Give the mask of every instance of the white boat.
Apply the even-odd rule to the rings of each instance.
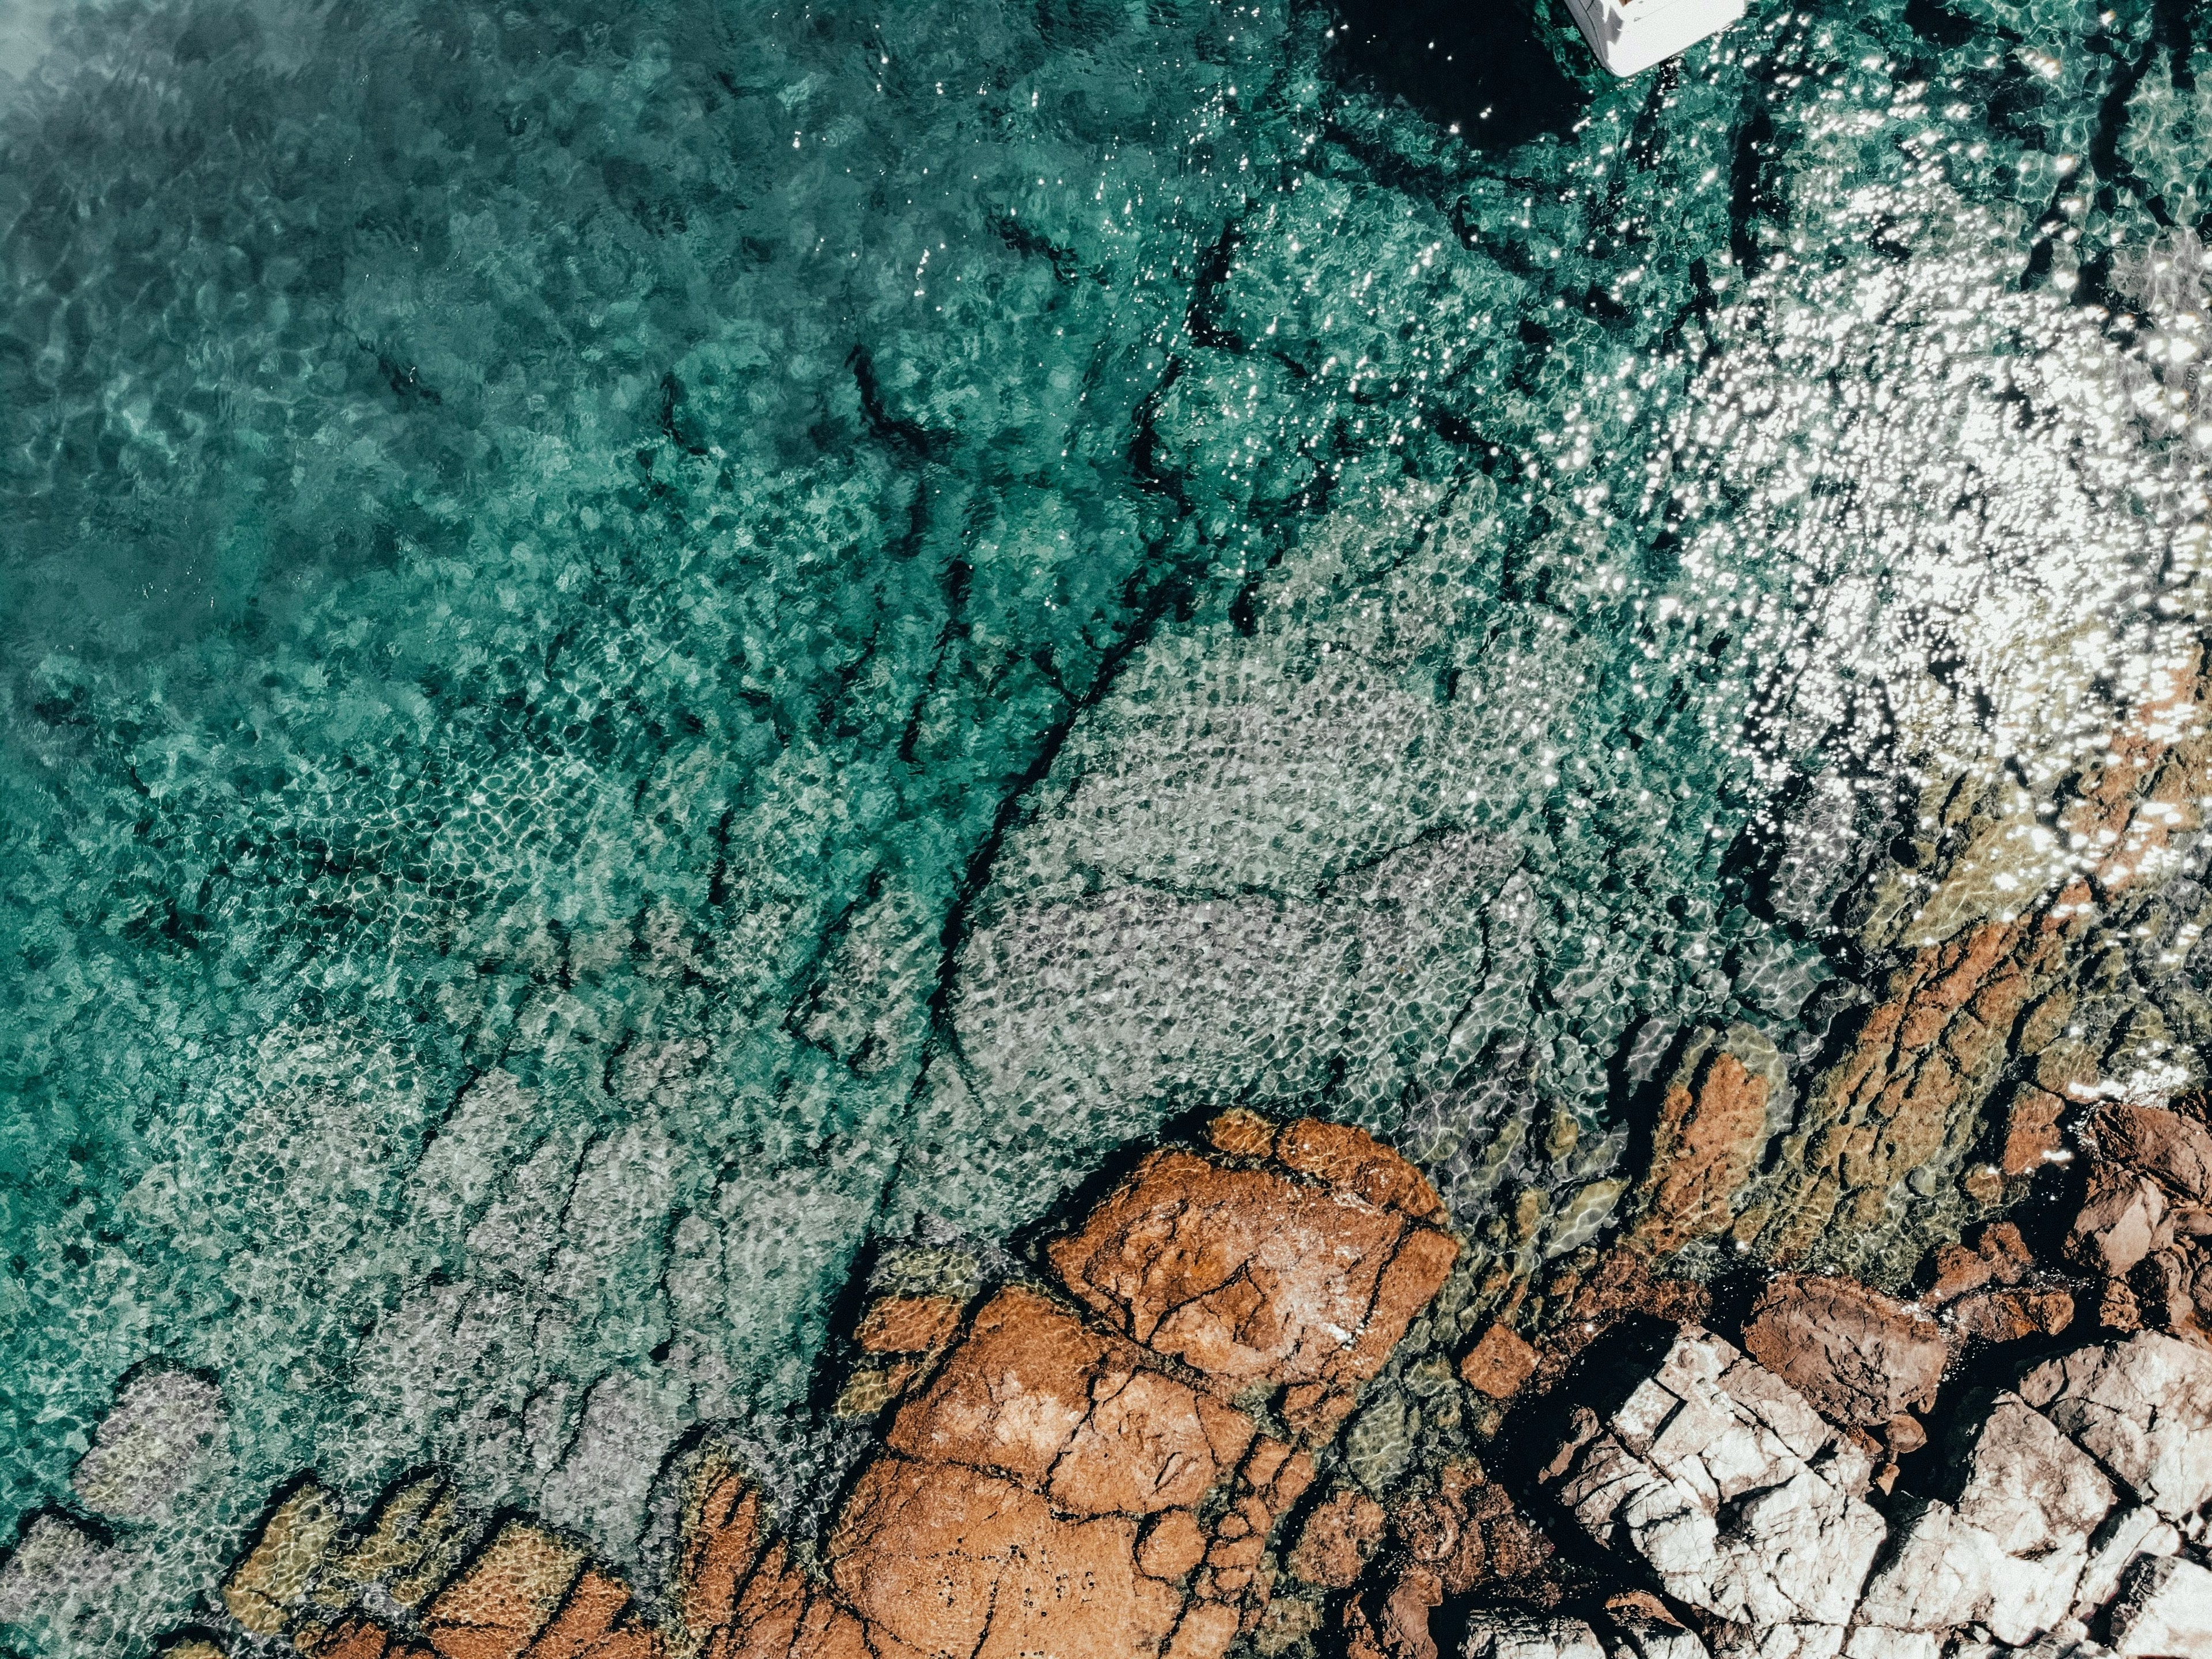
[[[1577,22],[1605,67],[1619,77],[1631,76],[1677,55],[1699,41],[1724,30],[1744,16],[1747,0],[1567,0]]]

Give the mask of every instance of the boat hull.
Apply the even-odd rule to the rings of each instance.
[[[1607,70],[1622,78],[1642,72],[1739,21],[1746,14],[1747,0],[1567,0],[1578,26]]]

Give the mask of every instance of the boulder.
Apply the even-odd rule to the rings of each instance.
[[[1428,1220],[1441,1214],[1441,1202],[1416,1170],[1360,1132],[1310,1121],[1285,1127],[1277,1142],[1279,1169],[1231,1169],[1181,1150],[1156,1152],[1073,1233],[1051,1242],[1046,1252],[1067,1289],[1121,1335],[1193,1368],[1224,1399],[1256,1386],[1285,1389],[1284,1416],[1305,1438],[1328,1437],[1354,1404],[1358,1388],[1377,1372],[1415,1315],[1441,1289],[1458,1247]]]
[[[1465,1383],[1497,1400],[1509,1400],[1524,1386],[1537,1368],[1539,1356],[1532,1346],[1505,1325],[1494,1323],[1461,1362],[1458,1372]]]
[[[2100,1159],[2090,1167],[2084,1202],[2072,1224],[2063,1247],[2068,1258],[2089,1271],[2113,1278],[2124,1276],[2165,1240],[2166,1201],[2157,1184],[2141,1173]]]
[[[2212,1650],[2212,1571],[2175,1556],[2145,1559],[2129,1572],[2111,1614],[2112,1649],[2124,1659],[2201,1659]]]
[[[1782,1273],[1763,1288],[1744,1334],[1745,1347],[1759,1363],[1800,1393],[1816,1410],[1839,1422],[1876,1425],[1906,1410],[1925,1410],[1933,1405],[1948,1355],[1943,1334],[1936,1322],[1917,1310],[1851,1279]]]
[[[1383,1538],[1386,1522],[1382,1505],[1354,1487],[1339,1487],[1310,1515],[1288,1563],[1291,1571],[1307,1583],[1327,1589],[1348,1589],[1357,1579]]]
[[[1881,1518],[1857,1498],[1870,1472],[1866,1453],[1838,1435],[1795,1393],[1710,1332],[1686,1327],[1605,1415],[1581,1408],[1570,1437],[1540,1477],[1557,1499],[1598,1544],[1641,1560],[1674,1598],[1723,1620],[1759,1626],[1808,1624],[1844,1626],[1886,1535]]]
[[[2200,1205],[2212,1204],[2212,1136],[2201,1123],[2166,1109],[2114,1103],[2100,1108],[2091,1121],[2091,1136],[2103,1156],[2155,1177],[2175,1196]]]
[[[2089,1457],[2015,1395],[2001,1395],[1977,1431],[1965,1458],[1967,1477],[1955,1508],[1960,1519],[1989,1533],[2008,1555],[2032,1556],[2082,1547],[2118,1501],[2118,1493]]]
[[[2019,1395],[2167,1520],[2184,1524],[2212,1495],[2212,1353],[2160,1333],[2144,1332],[2122,1341],[2079,1350],[2033,1368],[2022,1380]]]
[[[2072,1323],[2075,1311],[2073,1296],[2063,1288],[2017,1288],[1988,1290],[1960,1298],[1947,1313],[1952,1330],[1960,1336],[1990,1344],[2010,1342],[2037,1335],[2058,1335]]]

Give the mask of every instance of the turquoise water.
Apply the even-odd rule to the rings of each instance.
[[[1522,1188],[1545,1193],[1564,1249],[1605,1214],[1625,1146],[1620,1094],[1686,1024],[1748,1021],[1802,1067],[1864,977],[1868,874],[1944,779],[2062,780],[2196,625],[2204,501],[2194,362],[2212,19],[2191,4],[1774,5],[1671,70],[1613,84],[1550,11],[1151,0],[313,9],[191,2],[0,14],[0,1516],[58,1504],[121,1376],[151,1356],[205,1373],[228,1414],[171,1510],[114,1522],[94,1595],[10,1605],[25,1651],[137,1647],[181,1618],[275,1481],[310,1463],[358,1492],[427,1460],[629,1553],[659,1455],[694,1422],[737,1418],[804,1480],[836,1446],[809,1401],[832,1302],[870,1241],[923,1227],[1002,1238],[1131,1138],[1223,1099],[1358,1119],[1430,1162],[1470,1231]]]

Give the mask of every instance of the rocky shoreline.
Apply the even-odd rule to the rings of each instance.
[[[920,1239],[878,1259],[840,1361],[834,1414],[866,1432],[839,1489],[811,1514],[759,1453],[710,1427],[691,1436],[656,1474],[655,1522],[635,1561],[618,1570],[576,1537],[520,1513],[476,1514],[447,1475],[419,1470],[362,1508],[307,1473],[281,1493],[198,1624],[167,1644],[182,1659],[290,1651],[319,1659],[913,1659],[919,1656],[1465,1659],[2186,1659],[2212,1649],[2212,1138],[2196,1110],[2109,1103],[2078,1127],[2064,1206],[1935,1250],[1910,1301],[1844,1277],[1763,1272],[1701,1284],[1658,1272],[1652,1231],[1628,1228],[1597,1261],[1569,1258],[1499,1317],[1424,1175],[1357,1128],[1230,1110],[1140,1157],[1084,1213],[1000,1256]],[[127,1388],[76,1480],[88,1509],[120,1516],[162,1498],[163,1472],[218,1404],[206,1382],[157,1371]],[[36,1521],[0,1576],[0,1596],[22,1600],[40,1575],[96,1578],[102,1540],[65,1516]],[[1692,1127],[1747,1091],[1718,1048],[1669,1117]],[[1662,1135],[1645,1187],[1670,1180]]]

